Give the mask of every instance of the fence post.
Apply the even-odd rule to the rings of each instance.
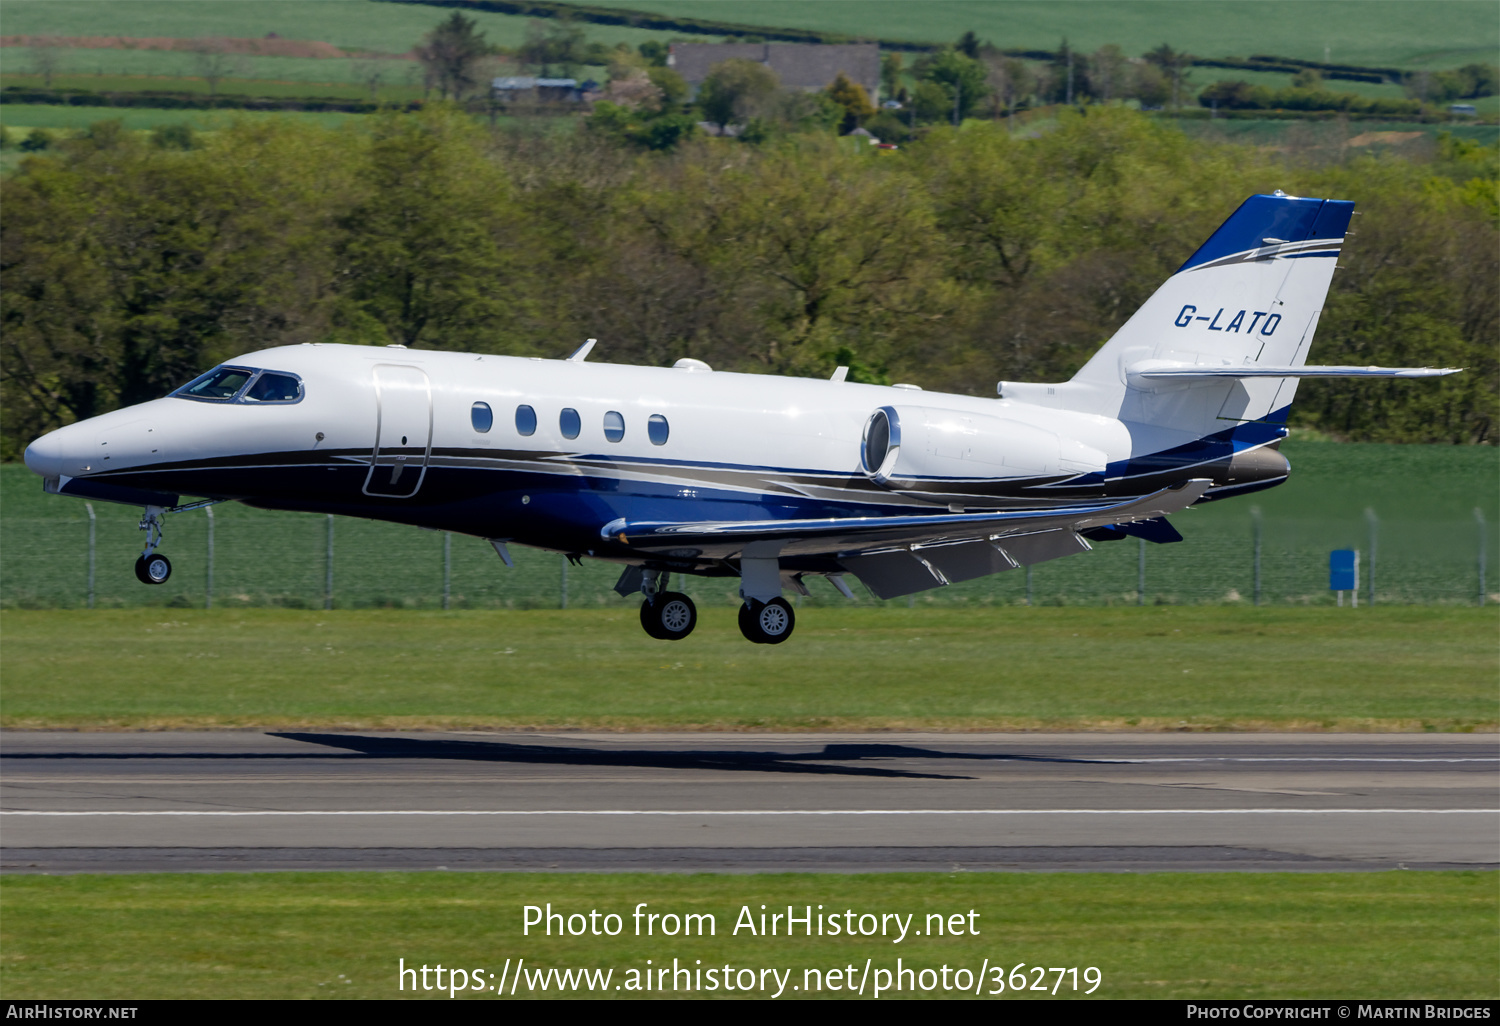
[[[324,606],[325,610],[331,610],[333,601],[334,567],[333,561],[334,549],[334,518],[333,514],[327,514],[326,538]]]
[[[1262,516],[1260,506],[1251,506],[1253,544],[1253,604],[1257,607],[1261,605],[1262,589]]]
[[[566,555],[560,557],[561,561],[560,580],[560,609],[567,609],[568,605],[568,559]]]
[[[450,608],[451,578],[451,547],[452,533],[444,531],[443,536],[443,574],[442,607],[445,611]]]
[[[1486,524],[1482,510],[1476,507],[1473,511],[1478,528],[1479,541],[1478,550],[1478,604],[1483,607],[1486,603]]]
[[[89,523],[88,542],[87,581],[87,608],[93,609],[95,605],[95,566],[96,544],[96,517],[92,503],[85,502]]]
[[[209,506],[204,509],[207,517],[207,538],[205,592],[205,609],[212,609],[214,583],[215,533],[215,521],[213,507]]]
[[[1146,541],[1143,537],[1139,540],[1138,559],[1138,605],[1143,607],[1146,603]]]
[[[1375,601],[1375,587],[1377,548],[1378,518],[1373,508],[1366,507],[1365,514],[1369,530],[1368,540],[1369,550],[1367,577],[1367,604],[1373,608]]]

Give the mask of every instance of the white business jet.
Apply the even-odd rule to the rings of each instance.
[[[1090,550],[1092,543],[1135,535],[1157,543],[1181,540],[1165,517],[1199,503],[1267,488],[1286,480],[1290,467],[1278,450],[1298,380],[1307,377],[1430,377],[1453,369],[1311,366],[1308,351],[1354,206],[1346,201],[1291,197],[1280,192],[1250,197],[1069,381],[1053,384],[1000,383],[995,399],[850,383],[842,366],[829,380],[723,373],[688,358],[669,369],[586,363],[593,339],[564,361],[321,343],[269,349],[234,358],[162,398],[63,427],[31,443],[24,458],[51,492],[140,505],[147,542],[135,570],[146,585],[167,581],[171,563],[157,551],[165,515],[219,501],[387,520],[489,539],[507,565],[510,542],[621,564],[620,593],[642,592],[641,623],[651,637],[673,641],[691,634],[698,614],[688,596],[665,589],[672,573],[740,578],[740,629],[752,642],[777,644],[793,633],[794,609],[783,597],[820,575],[849,598],[848,574],[881,598],[901,596]]]

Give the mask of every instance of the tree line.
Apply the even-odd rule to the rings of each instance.
[[[1201,142],[1121,107],[1065,112],[1054,130],[1021,136],[994,122],[938,128],[896,153],[823,133],[773,135],[761,140],[689,137],[668,152],[626,145],[604,126],[558,133],[555,120],[494,128],[454,107],[377,116],[372,129],[247,122],[196,140],[145,139],[108,121],[27,159],[0,183],[0,445],[9,459],[45,429],[160,396],[223,359],[275,345],[331,341],[557,357],[598,336],[597,361],[662,365],[690,355],[721,369],[821,376],[847,364],[852,379],[989,395],[998,380],[1065,380],[1248,194],[1274,190],[1355,199],[1361,211],[1322,319],[1314,358],[1320,363],[1466,366],[1467,373],[1432,382],[1305,382],[1293,422],[1360,440],[1494,443],[1497,408],[1497,170],[1494,150],[1448,138],[1426,162],[1365,155],[1322,165],[1294,164],[1260,149]]]

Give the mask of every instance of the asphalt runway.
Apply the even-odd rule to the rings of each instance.
[[[1500,864],[1500,738],[1495,735],[1015,734],[871,735],[393,733],[333,731],[158,733],[7,732],[0,735],[0,870],[8,872],[314,869],[741,871],[1038,870],[1382,870],[1396,868],[1493,868]]]

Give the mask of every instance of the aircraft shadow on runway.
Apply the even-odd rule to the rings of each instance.
[[[564,765],[796,773],[917,779],[962,780],[975,779],[964,775],[914,771],[874,765],[849,765],[870,759],[921,759],[1090,764],[1095,765],[1119,761],[1110,759],[937,750],[897,744],[862,743],[828,744],[817,751],[600,749],[559,745],[532,745],[507,742],[389,737],[327,733],[273,732],[266,735],[324,747],[322,751],[241,752],[227,751],[109,752],[67,751],[0,753],[5,760],[156,761],[290,761],[316,759],[434,759]]]
[[[848,765],[866,759],[913,758],[953,760],[1091,762],[1099,760],[1037,758],[1033,756],[943,751],[890,744],[830,744],[815,752],[795,752],[699,749],[695,750],[603,749],[555,745],[530,745],[505,742],[377,737],[341,734],[277,733],[272,736],[355,751],[365,755],[385,758],[444,759],[563,765],[801,773],[928,779],[974,779],[963,775],[912,771],[872,765]]]

